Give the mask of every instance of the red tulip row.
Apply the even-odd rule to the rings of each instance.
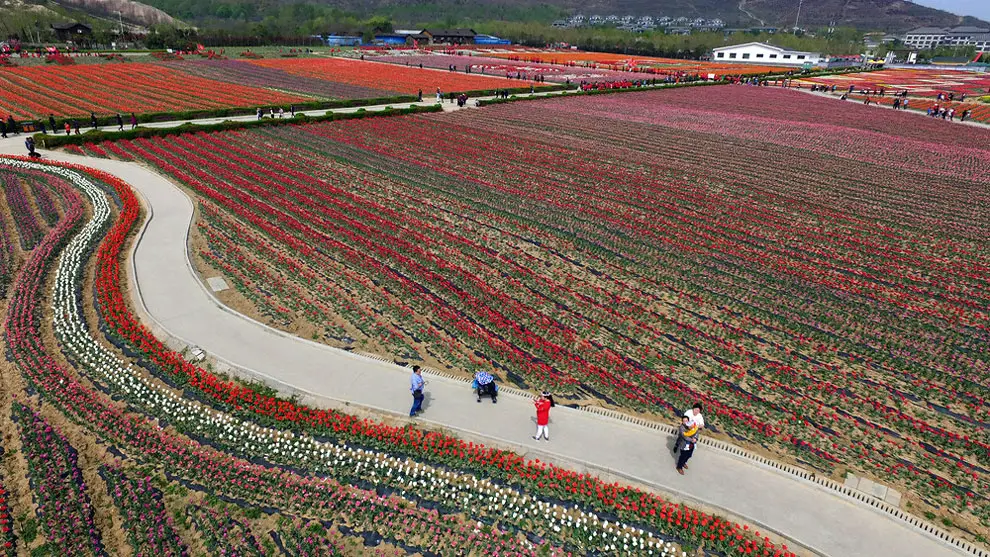
[[[509,62],[502,59],[479,56],[447,55],[442,56],[432,55],[386,55],[374,59],[398,65],[421,66],[438,69],[446,69],[453,64],[461,73],[465,72],[465,68],[470,67],[472,73],[507,78],[517,78],[530,81],[538,77],[558,83],[570,82],[577,83],[585,80],[594,81],[630,81],[650,78],[641,73],[572,66],[564,67],[550,64]],[[511,86],[525,85],[524,83],[504,82]]]

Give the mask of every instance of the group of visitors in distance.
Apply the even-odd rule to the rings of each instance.
[[[697,403],[683,413],[672,449],[673,454],[677,457],[675,468],[682,476],[688,468],[687,462],[692,457],[700,436],[700,431],[706,427],[701,403]],[[534,402],[536,417],[536,433],[531,437],[537,441],[544,439],[549,442],[549,421],[550,409],[556,406],[552,394],[544,390],[540,395],[535,397]],[[485,371],[477,371],[473,377],[472,389],[479,404],[485,396],[490,397],[493,404],[497,403],[498,389],[493,375]],[[425,399],[424,391],[426,385],[420,365],[413,365],[410,383],[410,389],[413,399],[413,403],[409,413],[409,417],[415,417],[424,411],[422,406]]]
[[[77,135],[81,134],[81,124],[77,118],[64,118],[59,126],[54,114],[50,114],[47,121],[47,127],[44,119],[22,123],[18,122],[9,114],[6,119],[0,118],[0,138],[7,138],[9,134],[17,135],[22,132],[38,132],[46,136],[50,129],[52,133],[57,135],[62,128],[67,136],[73,133]],[[124,131],[124,117],[118,112],[111,123],[118,125],[118,131]],[[95,113],[91,113],[90,122],[91,129],[96,130],[100,124]],[[131,129],[137,128],[138,123],[136,114],[132,112],[130,116]]]

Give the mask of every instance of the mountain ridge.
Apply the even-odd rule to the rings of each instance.
[[[257,22],[269,17],[278,17],[288,10],[292,15],[306,19],[307,7],[334,9],[338,14],[379,15],[392,17],[396,25],[412,25],[443,21],[447,23],[494,20],[520,21],[546,19],[554,14],[615,15],[721,18],[731,27],[771,26],[781,28],[800,27],[812,29],[833,25],[891,32],[901,32],[924,26],[946,27],[969,25],[990,27],[990,23],[971,16],[961,16],[904,0],[241,0],[145,0],[140,3],[129,0],[54,0],[59,4],[101,15],[114,14],[117,9],[124,11],[124,18],[150,25],[169,22],[169,17],[194,24],[219,25],[236,22]]]

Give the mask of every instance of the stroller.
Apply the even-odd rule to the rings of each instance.
[[[497,397],[498,389],[493,376],[486,372],[477,372],[471,387],[476,390],[477,398],[477,402],[480,403],[482,396],[490,396],[493,403],[497,403]]]

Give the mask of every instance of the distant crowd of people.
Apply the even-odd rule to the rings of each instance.
[[[273,119],[278,118],[280,119],[285,117],[286,112],[283,107],[271,107],[267,108],[258,107],[256,110],[256,116],[258,120],[262,120],[263,118],[268,117]],[[296,113],[295,106],[290,104],[288,113],[290,118],[294,118]]]
[[[889,93],[885,87],[856,89],[855,85],[851,85],[842,93],[840,100],[848,100],[851,95],[856,94],[863,95],[863,105],[881,104],[880,99],[890,96],[894,99],[889,105],[895,110],[906,110],[912,106],[912,99],[908,97],[909,91],[905,89]],[[955,121],[958,115],[960,123],[972,119],[972,109],[957,110],[957,107],[941,103],[964,102],[967,97],[966,93],[960,93],[957,98],[956,92],[938,92],[935,98],[936,102],[925,109],[926,114],[930,117],[951,121]],[[810,91],[816,92],[835,93],[836,85],[823,85],[813,84]]]
[[[579,87],[582,91],[620,89],[636,88],[649,86],[658,84],[656,79],[648,80],[642,80],[603,81],[584,81],[580,82]]]
[[[57,135],[61,129],[68,135],[81,133],[82,126],[77,118],[64,118],[60,124],[52,113],[47,120],[47,125],[45,119],[29,122],[33,127],[32,131],[37,131],[42,134],[46,135],[50,132]],[[9,115],[4,119],[0,118],[0,138],[7,138],[9,134],[18,134],[22,132],[24,125],[14,119],[13,115]],[[118,112],[113,120],[117,127],[117,131],[124,131],[125,122],[123,116]],[[94,130],[98,129],[100,124],[95,113],[91,113],[89,127]],[[137,128],[138,123],[136,113],[131,113],[130,118],[131,129]]]

